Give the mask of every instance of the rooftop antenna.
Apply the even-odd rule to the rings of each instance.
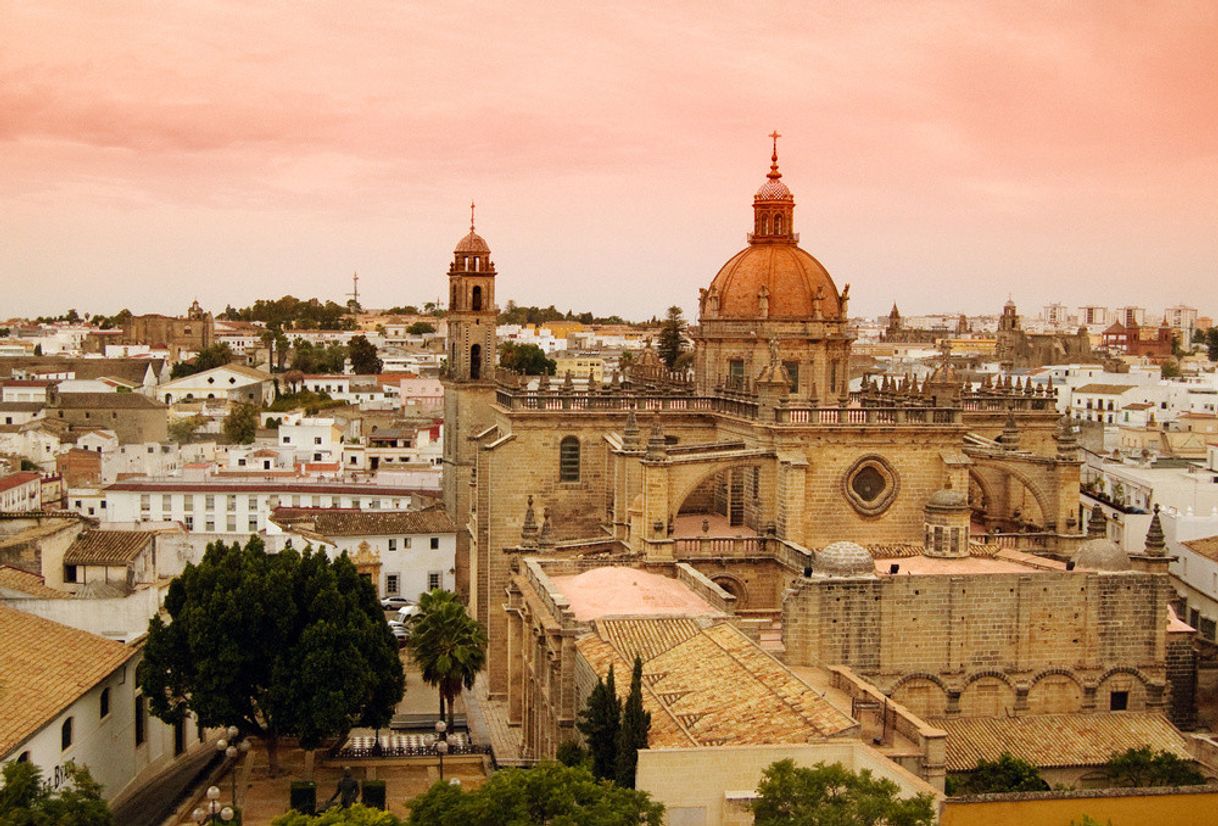
[[[347,297],[359,307],[359,292],[358,287],[359,277],[357,272],[354,272],[352,278],[353,288],[352,292],[348,293]]]

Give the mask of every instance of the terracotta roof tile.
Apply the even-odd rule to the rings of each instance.
[[[0,605],[0,710],[0,755],[9,753],[44,726],[53,722],[57,716],[88,691],[136,654],[136,650],[114,641]]]
[[[149,544],[155,535],[151,532],[86,530],[75,540],[62,557],[65,564],[76,565],[104,564],[109,565],[122,565],[133,561]]]
[[[1183,545],[1196,553],[1213,561],[1218,562],[1218,536],[1211,536],[1182,542]]]
[[[930,724],[948,731],[946,765],[948,771],[959,772],[974,769],[980,759],[997,760],[1004,751],[1042,768],[1096,766],[1104,764],[1114,754],[1130,748],[1145,746],[1166,751],[1186,759],[1192,759],[1183,737],[1162,714],[1139,712],[1098,712],[1088,713],[1020,716],[1012,718],[1000,717],[927,719]]]
[[[67,599],[72,598],[70,594],[46,586],[42,576],[5,565],[0,565],[0,591],[8,590],[39,599]]]
[[[618,675],[617,686],[623,697],[629,690],[629,672],[636,652],[644,659],[645,705],[653,716],[651,739],[652,747],[761,743],[800,743],[837,735],[854,728],[857,722],[822,698],[817,692],[731,624],[723,622],[704,627],[705,623],[687,617],[606,619],[593,622],[596,633],[576,641],[581,654],[598,673],[605,674],[612,662]]]
[[[448,533],[455,532],[455,526],[447,512],[439,508],[409,511],[381,511],[346,509],[276,508],[271,517],[276,524],[286,527],[296,527],[327,536],[358,536],[362,535]]]

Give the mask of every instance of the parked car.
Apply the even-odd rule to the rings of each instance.
[[[401,607],[398,611],[396,617],[396,621],[403,624],[407,623],[420,612],[418,604],[411,604]]]
[[[408,633],[405,628],[399,626],[394,628],[391,624],[390,628],[398,644],[399,648],[405,647],[408,637]]]
[[[406,606],[415,605],[415,601],[409,599],[405,597],[397,595],[392,595],[384,597],[380,601],[381,607],[386,610],[390,610],[399,609]]]

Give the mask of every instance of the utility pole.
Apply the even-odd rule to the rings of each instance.
[[[357,272],[355,272],[352,277],[353,287],[352,292],[347,294],[347,297],[359,307],[359,292],[358,287],[359,277]]]

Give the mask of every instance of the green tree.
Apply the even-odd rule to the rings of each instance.
[[[1161,366],[1161,379],[1169,379],[1181,377],[1181,370],[1178,362],[1174,359],[1170,359],[1163,362]]]
[[[163,607],[169,619],[152,618],[138,680],[155,716],[174,723],[189,710],[207,727],[237,726],[243,734],[258,736],[265,744],[272,773],[279,773],[278,744],[282,736],[297,736],[303,748],[314,749],[326,738],[341,735],[355,725],[378,727],[388,724],[405,687],[396,641],[387,626],[374,587],[360,575],[345,554],[331,562],[324,553],[287,549],[277,554],[267,554],[259,537],[252,537],[246,545],[211,543],[199,565],[190,564],[171,584]]]
[[[1114,754],[1105,765],[1104,770],[1109,780],[1114,786],[1125,787],[1180,786],[1199,785],[1206,783],[1204,775],[1198,770],[1193,762],[1163,750],[1154,751],[1148,745]]]
[[[789,826],[793,824],[825,824],[829,826],[919,826],[933,823],[935,813],[930,794],[924,794],[905,799],[898,798],[899,788],[893,781],[875,777],[866,769],[855,773],[838,764],[819,763],[811,767],[798,767],[793,760],[786,759],[767,766],[757,790],[758,795],[752,804],[756,826]]]
[[[234,405],[224,419],[222,427],[224,435],[229,442],[239,444],[251,444],[255,439],[258,420],[258,414],[256,409],[253,405],[241,403]]]
[[[268,348],[271,363],[274,369],[280,372],[284,371],[289,348],[289,340],[280,326],[270,326],[260,334],[261,343]]]
[[[669,370],[676,369],[677,359],[685,348],[685,342],[683,336],[686,326],[681,308],[677,306],[670,306],[660,330],[657,351],[660,358]]]
[[[174,419],[168,426],[168,434],[170,441],[181,444],[189,441],[200,427],[206,422],[205,418],[201,416],[192,416]]]
[[[434,333],[436,330],[436,326],[428,322],[418,321],[411,324],[407,329],[407,333],[411,335],[421,335]]]
[[[179,378],[195,374],[229,364],[234,356],[228,344],[222,343],[206,347],[198,353],[194,359],[176,363],[171,370],[171,378]]]
[[[345,808],[332,808],[321,814],[312,816],[297,812],[290,812],[275,818],[272,822],[272,826],[402,826],[402,820],[391,813],[358,804]]]
[[[364,335],[352,337],[348,346],[352,369],[355,374],[364,375],[376,374],[381,372],[383,365],[382,360],[378,357],[376,348]]]
[[[1209,360],[1218,362],[1218,326],[1209,329],[1206,334],[1207,356]]]
[[[953,782],[948,794],[976,794],[1033,791],[1048,791],[1050,787],[1040,774],[1036,766],[1025,760],[1004,752],[997,760],[992,761],[981,759],[974,770],[965,777]]]
[[[477,674],[485,667],[486,659],[487,634],[479,622],[468,614],[453,592],[437,589],[422,595],[419,602],[419,611],[412,621],[407,638],[407,645],[424,681],[438,689],[440,718],[447,716],[449,727],[453,722],[453,703],[463,688],[472,689]]]
[[[546,762],[529,769],[503,769],[496,772],[478,789],[470,791],[444,783],[436,783],[427,792],[411,801],[408,823],[414,826],[532,826],[537,823],[558,826],[660,826],[663,821],[663,806],[655,802],[645,793],[597,780],[585,769]]]
[[[500,344],[499,349],[499,362],[502,367],[527,375],[553,375],[556,371],[556,362],[548,358],[539,346],[532,344],[520,344],[515,342],[507,341]]]
[[[576,727],[584,735],[592,760],[592,772],[597,779],[612,779],[616,773],[617,749],[617,738],[621,723],[621,702],[616,692],[614,670],[611,664],[606,680],[602,680],[598,674],[597,683],[590,692],[585,708],[580,712]]]
[[[68,781],[56,789],[42,779],[40,769],[31,762],[13,762],[5,763],[2,771],[4,783],[0,791],[0,826],[113,826],[115,820],[101,794],[102,786],[93,780],[88,770],[69,761],[64,766]]]
[[[648,738],[651,721],[651,714],[644,710],[642,692],[642,660],[637,654],[633,666],[629,693],[623,708],[620,725],[616,739],[615,780],[618,785],[628,788],[634,788],[639,749],[648,749]]]

